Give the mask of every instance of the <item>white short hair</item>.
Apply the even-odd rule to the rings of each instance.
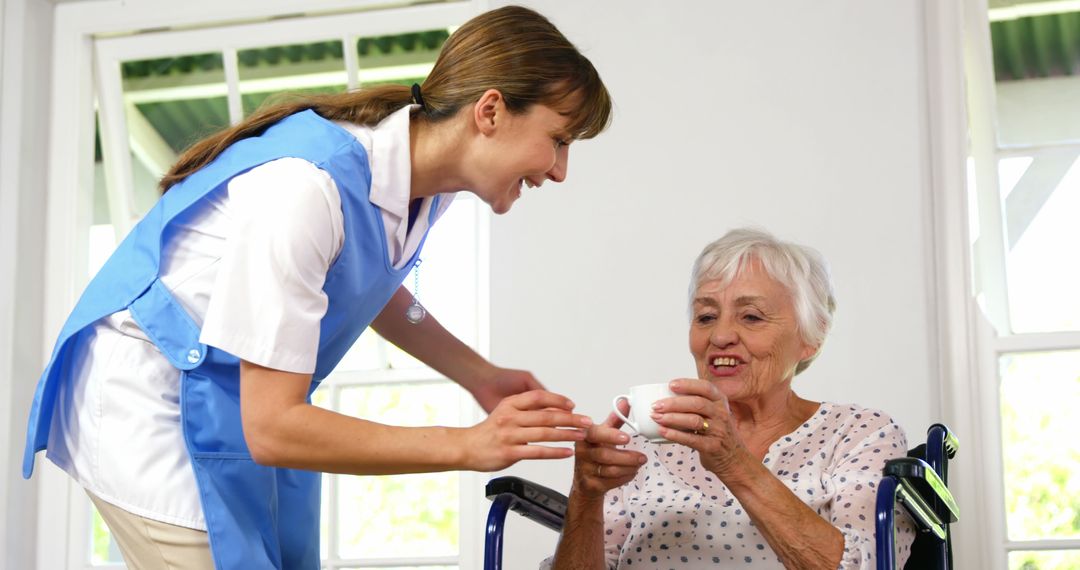
[[[819,353],[832,324],[836,303],[828,267],[820,253],[811,248],[779,240],[764,230],[738,227],[705,247],[693,265],[689,292],[691,306],[697,290],[703,282],[717,280],[726,285],[753,261],[757,261],[769,276],[786,287],[792,295],[796,313],[799,332],[804,342],[818,348],[813,355],[798,364],[795,374],[804,371]]]

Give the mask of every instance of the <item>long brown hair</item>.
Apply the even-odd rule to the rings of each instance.
[[[574,139],[592,138],[604,130],[610,121],[611,99],[594,66],[544,17],[528,8],[508,6],[481,14],[468,21],[448,38],[421,89],[424,106],[417,119],[437,122],[455,115],[461,108],[474,102],[488,89],[499,89],[510,112],[523,113],[533,104],[545,104],[571,118],[567,128]],[[401,85],[384,85],[347,93],[308,95],[263,107],[238,124],[200,140],[187,149],[159,182],[163,192],[212,161],[231,144],[243,138],[257,136],[273,124],[292,114],[309,109],[329,120],[341,120],[372,126],[411,101],[411,88]]]

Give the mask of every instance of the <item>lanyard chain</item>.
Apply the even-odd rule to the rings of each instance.
[[[413,324],[417,324],[424,320],[426,316],[426,309],[420,303],[418,299],[419,291],[419,276],[421,259],[417,258],[413,268],[414,281],[414,285],[412,297],[412,303],[406,308],[405,316],[408,321]]]

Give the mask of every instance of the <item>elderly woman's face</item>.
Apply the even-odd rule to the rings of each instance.
[[[755,262],[746,266],[734,280],[725,286],[719,281],[704,281],[695,292],[689,338],[699,377],[715,383],[730,400],[743,400],[757,397],[779,390],[790,390],[789,382],[799,362],[813,355],[815,348],[806,344],[799,333],[792,295],[785,286],[774,280]]]

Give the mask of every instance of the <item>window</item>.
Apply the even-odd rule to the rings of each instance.
[[[107,29],[94,40],[97,76],[95,94],[99,137],[94,141],[95,167],[80,241],[87,271],[72,276],[77,290],[95,273],[130,227],[157,199],[156,181],[189,143],[248,114],[268,98],[282,91],[331,92],[389,82],[410,84],[426,76],[450,30],[473,14],[470,2],[451,3],[193,29],[159,31],[114,37]],[[323,476],[322,567],[332,569],[370,568],[444,570],[475,567],[480,536],[473,536],[481,497],[478,476],[466,472],[381,477]],[[316,405],[392,425],[470,425],[479,420],[479,409],[465,391],[368,330],[312,397]],[[460,196],[430,233],[419,267],[404,282],[419,289],[419,298],[444,326],[476,350],[485,352],[483,324],[487,208],[471,196]],[[123,563],[109,532],[80,489],[72,489],[67,510],[84,523],[72,522],[73,552],[66,556],[69,568],[115,567]]]
[[[1080,397],[1080,271],[1074,251],[1080,240],[1080,113],[1075,104],[1080,97],[1080,9],[1073,3],[992,2],[989,14],[993,76],[971,84],[974,184],[971,188],[971,227],[976,297],[996,335],[988,341],[986,369],[997,373],[981,381],[994,384],[999,412],[981,426],[985,438],[999,435],[1001,473],[987,473],[1003,490],[991,512],[999,513],[1003,529],[995,556],[1013,570],[1080,569],[1080,489],[1075,474],[1080,467],[1080,444],[1075,436],[1080,430],[1075,409]]]

